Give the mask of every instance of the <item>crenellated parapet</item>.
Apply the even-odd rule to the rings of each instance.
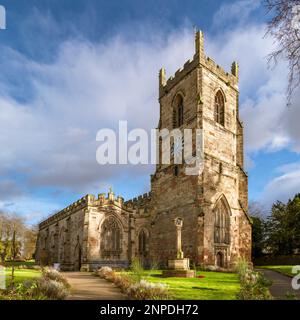
[[[39,229],[42,229],[61,220],[65,218],[71,214],[85,208],[90,205],[94,202],[95,198],[93,195],[86,195],[57,213],[53,215],[39,224]]]
[[[151,201],[152,197],[151,196],[151,192],[149,192],[129,200],[124,203],[125,208],[128,210],[133,210],[137,213],[141,214],[146,213],[148,213],[149,209],[151,205]]]
[[[110,188],[108,193],[106,196],[106,193],[102,193],[98,194],[98,198],[93,202],[93,206],[100,206],[115,205],[121,208],[123,207],[124,202],[124,198],[120,196],[115,196],[115,195],[111,188]]]
[[[166,80],[162,75],[165,74],[165,69],[162,68],[160,71],[160,78],[159,93],[159,97],[161,97],[168,93],[174,86],[178,83],[188,74],[198,66],[197,61],[196,59],[192,59],[187,61],[186,62],[182,68],[178,69],[175,73],[175,75],[170,77]]]
[[[59,221],[80,210],[89,208],[98,208],[103,207],[114,206],[127,211],[139,214],[147,213],[151,200],[151,193],[145,193],[145,194],[125,202],[123,197],[115,195],[111,188],[108,193],[100,193],[97,198],[93,195],[89,194],[80,199],[57,213],[53,215],[39,224],[39,230],[43,229]]]
[[[160,69],[159,76],[159,98],[160,98],[169,92],[169,91],[192,71],[196,68],[199,67],[207,68],[213,73],[223,80],[226,84],[236,88],[238,84],[238,66],[237,62],[233,62],[231,68],[231,73],[227,72],[219,65],[213,60],[209,57],[205,57],[204,44],[204,35],[202,31],[197,31],[195,34],[195,53],[192,59],[190,59],[184,63],[183,67],[177,70],[173,76],[170,76],[167,80],[166,75],[166,70],[163,68]]]
[[[202,66],[205,67],[220,78],[228,85],[233,87],[234,89],[238,84],[238,66],[237,62],[233,62],[233,63],[231,67],[232,74],[227,72],[219,65],[213,60],[209,57],[205,57],[205,59],[202,63]]]

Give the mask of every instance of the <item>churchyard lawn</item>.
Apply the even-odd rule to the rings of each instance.
[[[172,299],[185,300],[237,300],[236,296],[240,288],[240,282],[236,273],[215,272],[209,271],[197,271],[197,278],[162,278],[162,270],[151,270],[149,271],[144,271],[144,279],[150,282],[163,283],[168,285],[170,295]]]
[[[16,267],[15,272],[15,284],[21,283],[27,280],[33,280],[33,279],[41,276],[41,271],[37,270],[29,269],[17,269]],[[11,268],[9,267],[5,269],[6,283],[7,288],[11,283]]]

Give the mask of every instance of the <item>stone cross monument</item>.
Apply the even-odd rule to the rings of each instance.
[[[177,234],[177,259],[183,259],[184,255],[183,256],[182,245],[182,240],[181,233],[183,224],[183,220],[181,218],[177,218],[175,219],[175,223]]]
[[[194,277],[196,273],[192,270],[190,270],[189,264],[189,260],[188,258],[184,258],[184,254],[182,250],[182,233],[183,219],[179,217],[175,218],[174,222],[176,229],[176,259],[168,260],[168,270],[164,270],[163,272],[163,276],[168,277]]]

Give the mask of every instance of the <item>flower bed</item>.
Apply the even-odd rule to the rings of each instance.
[[[117,273],[109,267],[103,267],[98,270],[97,275],[107,280],[112,282],[121,289],[121,291],[127,295],[129,299],[140,300],[148,300],[167,299],[169,295],[168,294],[168,290],[167,285],[160,283],[152,283],[147,281],[143,279],[136,280],[136,276],[134,275],[125,274],[121,273]]]
[[[167,286],[166,284],[158,283],[152,283],[145,280],[142,280],[139,282],[131,285],[127,290],[127,294],[130,299],[139,300],[156,300],[167,299],[168,297],[168,293]]]
[[[51,268],[42,269],[42,275],[40,278],[32,280],[28,280],[18,284],[14,287],[0,292],[0,300],[62,300],[66,298],[69,294],[69,289],[70,287],[66,279],[57,271]]]

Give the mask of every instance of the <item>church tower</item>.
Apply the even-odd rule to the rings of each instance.
[[[152,259],[166,263],[168,259],[173,259],[176,252],[173,220],[177,217],[183,218],[182,241],[184,255],[193,262],[214,268],[232,268],[239,257],[251,261],[251,222],[247,214],[248,203],[247,198],[247,176],[244,171],[243,148],[243,126],[239,118],[238,64],[233,62],[230,73],[226,72],[204,53],[204,39],[202,31],[197,31],[195,35],[195,53],[192,60],[187,61],[182,68],[176,71],[175,75],[167,80],[164,68],[159,71],[159,95],[160,111],[159,130],[166,129],[170,130],[177,129],[183,132],[184,129],[202,129],[202,145],[203,159],[202,168],[197,175],[186,175],[186,164],[164,164],[160,162],[151,178],[151,194],[153,209],[153,215],[151,223],[151,231],[150,250]],[[162,149],[160,142],[160,154]],[[195,145],[193,141],[193,150]]]
[[[116,197],[111,189],[108,194],[87,195],[40,223],[37,244],[36,261],[43,265],[59,263],[62,270],[94,270],[102,266],[127,268],[134,258],[139,258],[146,266],[154,262],[166,266],[169,259],[175,259],[177,254],[175,218],[182,218],[181,240],[184,257],[189,258],[192,263],[214,269],[232,269],[240,257],[251,261],[251,221],[247,214],[248,201],[247,176],[244,171],[243,146],[243,126],[239,118],[238,63],[233,62],[230,74],[226,72],[210,58],[205,56],[203,32],[198,31],[195,35],[195,54],[173,77],[166,79],[165,70],[161,69],[159,75],[159,92],[160,114],[158,130],[181,133],[186,129],[192,129],[195,138],[191,144],[191,158],[198,154],[196,130],[201,132],[201,163],[197,164],[196,169],[192,174],[186,170],[191,164],[174,162],[173,158],[177,157],[177,146],[172,139],[172,153],[171,162],[160,161],[157,165],[155,173],[151,176],[151,192],[126,201],[120,196]],[[164,148],[160,141],[160,158],[162,161]],[[184,134],[184,145],[184,150],[189,143]]]

